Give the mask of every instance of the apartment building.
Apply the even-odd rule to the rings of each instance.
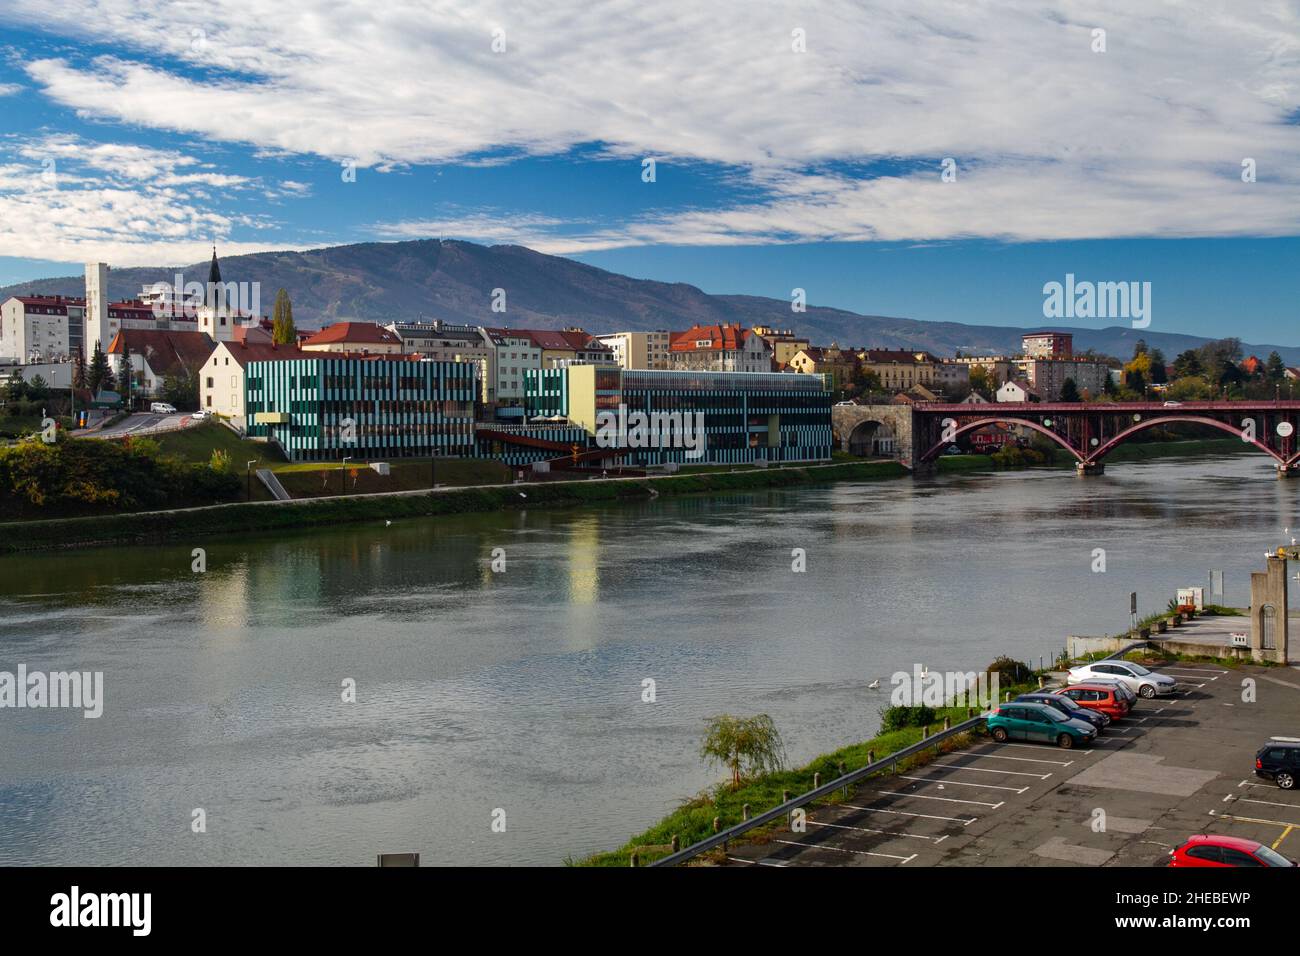
[[[736,323],[717,325],[697,325],[683,332],[670,333],[669,370],[680,371],[746,372],[751,373],[770,372],[772,368],[771,352],[766,341],[756,333]]]
[[[667,329],[648,332],[620,332],[597,336],[599,341],[612,350],[616,364],[625,369],[655,369],[662,370],[667,368],[671,334]]]

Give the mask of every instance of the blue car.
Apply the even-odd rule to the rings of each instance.
[[[1083,707],[1072,699],[1066,696],[1044,691],[1023,694],[1015,699],[1019,702],[1034,702],[1051,707],[1071,719],[1082,720],[1091,724],[1100,731],[1112,721],[1109,716]]]

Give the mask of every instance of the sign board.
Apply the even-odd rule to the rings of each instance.
[[[1224,594],[1223,585],[1223,572],[1220,570],[1213,570],[1211,573],[1211,590],[1212,596],[1221,596]]]
[[[1137,592],[1130,592],[1130,614],[1136,614],[1137,610]]]
[[[1177,589],[1177,605],[1181,607],[1184,606],[1193,606],[1198,612],[1204,610],[1204,587],[1191,587]]]
[[[1236,647],[1248,647],[1249,643],[1248,634],[1243,632],[1234,632],[1230,634],[1231,642],[1231,646]]]
[[[1291,423],[1283,421],[1276,426],[1276,431],[1278,435],[1285,438],[1291,436],[1295,430]]]
[[[531,466],[534,473],[548,473],[551,469],[550,461],[534,461]]]

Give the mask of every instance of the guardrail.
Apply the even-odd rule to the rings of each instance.
[[[741,823],[720,831],[712,836],[651,863],[648,866],[674,866],[687,861],[707,851],[723,845],[749,831],[788,816],[792,811],[830,795],[837,790],[853,785],[873,775],[952,737],[976,728],[985,720],[985,715],[974,717],[924,738],[919,742],[841,776]]]
[[[1128,645],[1108,655],[1100,660],[1110,660],[1118,658],[1132,651],[1146,647],[1154,646],[1151,640],[1145,639]]]

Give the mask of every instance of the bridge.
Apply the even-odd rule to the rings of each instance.
[[[994,425],[1014,426],[1038,433],[1070,452],[1080,475],[1103,473],[1103,460],[1114,448],[1151,428],[1185,424],[1206,426],[1234,436],[1273,458],[1280,478],[1300,470],[1300,449],[1297,445],[1297,433],[1300,429],[1300,401],[1191,401],[1182,403],[1132,402],[1098,403],[992,403],[970,404],[931,403],[836,406],[832,413],[833,428],[843,450],[861,454],[891,454],[910,466],[929,464],[963,436]]]

